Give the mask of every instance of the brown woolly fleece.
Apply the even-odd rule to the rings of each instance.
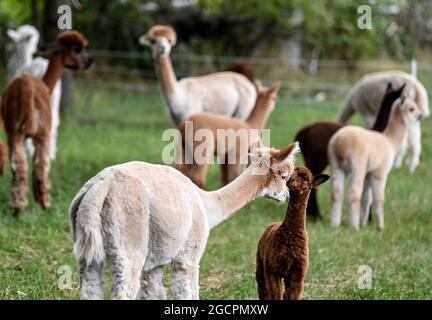
[[[283,222],[275,222],[269,225],[259,241],[257,253],[256,277],[259,299],[262,300],[297,300],[301,298],[304,288],[304,281],[308,268],[309,255],[308,250],[308,236],[305,225],[306,215],[306,206],[310,191],[329,179],[328,175],[323,174],[313,177],[310,171],[306,168],[300,167],[296,167],[287,184],[290,191],[290,197],[285,218]],[[281,286],[283,278],[285,289]]]
[[[242,74],[252,82],[254,83],[255,79],[254,71],[253,70],[250,64],[240,61],[239,61],[230,65],[226,70],[227,71],[235,72],[238,73]]]
[[[50,164],[49,155],[51,127],[51,118],[50,95],[64,68],[79,69],[86,69],[92,63],[84,48],[87,44],[87,39],[77,31],[68,31],[60,34],[55,41],[44,48],[42,53],[49,57],[49,63],[47,71],[42,80],[27,74],[22,75],[12,80],[5,89],[0,105],[1,116],[8,139],[8,146],[10,150],[10,159],[12,163],[12,208],[17,211],[26,207],[28,202],[27,197],[28,188],[27,177],[27,162],[24,144],[25,139],[32,138],[35,146],[35,152],[33,160],[33,190],[36,201],[44,208],[49,207],[51,202],[50,192],[49,169]],[[0,141],[0,159],[4,159],[8,148]],[[0,172],[4,172],[5,161],[0,162]]]

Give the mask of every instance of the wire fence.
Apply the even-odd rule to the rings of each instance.
[[[358,61],[336,60],[315,60],[302,58],[298,59],[279,57],[249,57],[227,56],[201,55],[173,53],[171,57],[178,78],[201,75],[224,70],[231,64],[240,61],[244,61],[250,64],[254,70],[257,78],[267,84],[278,80],[282,87],[282,95],[291,96],[307,96],[312,97],[323,94],[327,97],[344,96],[353,84],[363,75],[370,72],[399,69],[410,73],[411,66],[409,61],[404,62],[388,60],[364,60]],[[128,52],[124,51],[92,50],[91,54],[95,60],[95,64],[91,71],[77,74],[78,81],[88,87],[104,88],[112,90],[119,90],[145,92],[154,92],[158,90],[156,75],[151,55],[148,51],[136,51]],[[432,64],[419,62],[417,66],[419,79],[428,87],[432,85]],[[314,72],[310,72],[311,63],[315,65]],[[141,64],[146,67],[134,67]]]

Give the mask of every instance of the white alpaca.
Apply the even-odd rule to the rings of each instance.
[[[294,169],[294,156],[299,150],[297,143],[293,143],[280,151],[271,149],[261,148],[251,156],[250,165],[237,179],[217,191],[207,192],[199,188],[188,178],[172,167],[141,162],[131,162],[107,168],[86,183],[71,202],[70,213],[71,227],[74,243],[74,253],[80,266],[80,293],[82,299],[103,299],[102,267],[105,258],[110,266],[113,282],[111,294],[113,299],[166,299],[166,294],[162,281],[164,265],[172,265],[171,288],[174,299],[199,299],[199,263],[205,248],[210,229],[232,216],[237,211],[255,198],[265,196],[284,202],[289,195],[286,183]]]
[[[8,63],[8,71],[11,77],[12,78],[26,73],[31,74],[40,79],[43,77],[48,67],[48,60],[40,57],[33,58],[33,55],[36,53],[39,40],[39,33],[37,29],[30,25],[24,25],[15,30],[9,29],[8,28],[7,33],[9,37],[15,44],[15,49]],[[57,132],[60,121],[59,113],[61,94],[61,80],[58,80],[55,86],[50,99],[52,116],[51,125],[50,159],[54,160],[56,156],[56,148]],[[30,155],[34,155],[34,145],[32,139],[26,139],[26,146]]]
[[[410,74],[400,71],[388,71],[367,74],[360,79],[351,90],[343,107],[339,119],[340,122],[347,122],[356,111],[361,115],[367,128],[372,128],[379,110],[381,100],[385,94],[388,83],[391,83],[395,87],[399,87],[405,83],[406,85],[404,92],[407,97],[416,102],[422,113],[422,117],[427,117],[430,115],[427,91],[420,81]],[[421,132],[420,121],[417,121],[415,125],[410,126],[407,138],[404,142],[401,152],[399,152],[395,162],[396,167],[400,167],[404,156],[408,148],[409,156],[408,160],[410,172],[413,172],[418,165],[420,160],[421,148]]]
[[[374,208],[377,218],[378,229],[384,229],[384,196],[387,177],[393,165],[396,155],[401,149],[409,127],[416,124],[422,113],[416,102],[402,96],[394,102],[388,124],[383,133],[355,126],[347,126],[340,129],[334,134],[330,140],[328,148],[328,156],[332,173],[332,200],[331,223],[332,227],[338,227],[341,222],[344,182],[345,176],[349,177],[350,226],[355,229],[359,229],[361,220],[362,225],[367,224],[371,205],[373,200]]]
[[[170,58],[171,49],[176,43],[176,34],[172,27],[157,25],[151,28],[148,32],[140,37],[139,42],[143,45],[151,46],[153,56],[158,72],[159,78],[164,96],[170,116],[177,126],[180,122],[193,114],[203,112],[209,112],[246,119],[254,106],[257,94],[254,85],[244,76],[238,73],[232,72],[220,72],[198,77],[189,77],[177,81]]]

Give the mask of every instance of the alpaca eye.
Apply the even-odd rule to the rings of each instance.
[[[153,45],[154,44],[156,43],[156,39],[152,38],[150,38],[149,41],[149,43]]]
[[[82,47],[75,47],[74,49],[75,53],[80,53],[82,51]]]
[[[303,182],[307,181],[307,177],[305,175],[301,175],[300,174],[299,179]]]
[[[410,112],[414,112],[414,108],[410,108],[409,111]]]

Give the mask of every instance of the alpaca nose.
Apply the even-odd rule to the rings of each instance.
[[[423,120],[423,116],[421,113],[418,117],[419,122],[420,121]]]
[[[159,47],[159,52],[161,55],[165,53],[165,47]]]

